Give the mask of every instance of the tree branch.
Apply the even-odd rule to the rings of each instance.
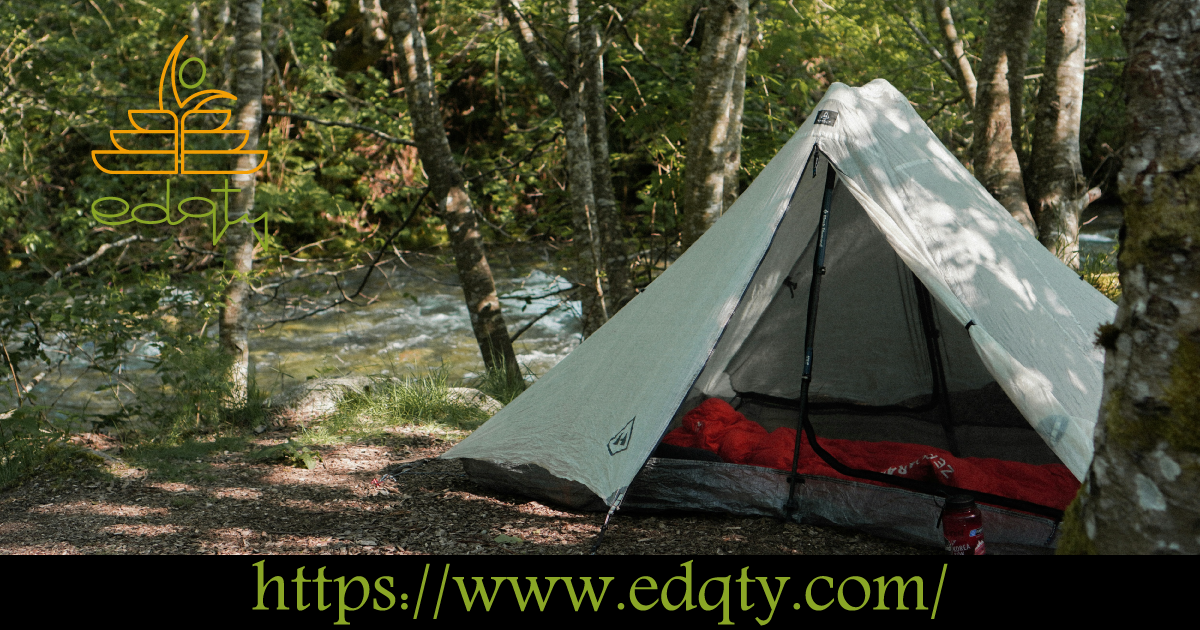
[[[928,50],[937,62],[941,64],[949,77],[957,83],[959,79],[955,70],[936,47],[928,38],[921,28],[907,16],[901,16],[910,29]]]
[[[670,81],[675,81],[675,78],[659,64],[651,60],[638,41],[631,36],[625,23],[623,21],[620,26],[626,38],[629,42],[641,55],[645,62],[658,70]]]
[[[97,260],[107,252],[114,248],[125,246],[138,241],[145,241],[155,243],[165,240],[165,238],[151,239],[146,239],[139,235],[133,235],[112,243],[106,243],[100,246],[96,252],[80,261],[69,266],[53,274],[52,278],[56,280],[66,274],[72,273],[89,265]]]
[[[564,300],[554,305],[521,327],[516,333],[512,335],[511,340],[515,342],[522,334],[529,330],[532,326],[545,317],[562,306],[566,301]]]
[[[518,0],[500,0],[501,7],[507,19],[516,29],[518,44],[528,64],[540,83],[557,107],[562,108],[567,99],[568,86],[557,75],[546,60],[541,46],[538,42],[538,36],[522,14]]]
[[[392,243],[409,224],[432,189],[427,186],[424,192],[413,205],[408,216],[401,225],[394,230],[377,253],[373,257],[364,277],[352,295],[347,296],[336,274],[333,275],[335,282],[342,297],[325,306],[294,317],[290,317],[274,321],[264,328],[270,328],[277,324],[301,320],[331,309],[348,302],[353,304],[353,299],[361,294],[385,253]]]
[[[355,123],[322,120],[309,115],[298,113],[273,111],[265,112],[264,117],[274,116],[279,117],[286,117],[305,121],[326,126],[332,126],[348,128],[366,132],[370,134],[392,143],[416,147],[416,143],[412,141],[395,137],[379,130],[368,126]]]
[[[957,66],[957,80],[963,93],[974,107],[976,101],[977,81],[968,59],[965,54],[962,41],[958,38],[948,0],[935,0],[935,5],[938,21],[942,31],[947,50]]]

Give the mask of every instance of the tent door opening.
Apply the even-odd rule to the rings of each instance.
[[[1028,424],[980,361],[966,329],[951,317],[900,258],[839,178],[835,166],[815,150],[811,169],[807,164],[776,236],[730,322],[672,424],[674,429],[683,413],[707,397],[723,397],[746,416],[770,430],[786,426],[807,434],[814,451],[841,474],[885,483],[926,494],[945,495],[950,488],[843,466],[819,446],[819,439],[832,438],[924,444],[951,452],[954,456],[977,456],[1039,464],[1059,461]],[[1058,510],[987,494],[992,502],[1058,519]],[[795,511],[795,485],[803,480],[793,473],[784,512]],[[792,469],[797,465],[800,447],[798,439]]]

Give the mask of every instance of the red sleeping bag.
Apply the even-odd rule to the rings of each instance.
[[[889,442],[872,442],[838,439],[820,439],[819,444],[838,461],[851,468],[867,470],[1017,499],[1064,510],[1075,496],[1080,484],[1066,467],[1060,464],[1035,465],[987,458],[956,457],[943,450],[923,445]],[[662,443],[678,446],[704,449],[718,454],[725,462],[791,471],[796,433],[794,429],[780,428],[769,433],[760,425],[746,418],[722,399],[713,398],[705,401],[684,416],[681,426],[666,435]],[[877,482],[849,477],[836,472],[809,447],[807,436],[802,433],[798,473],[836,478],[881,485]]]

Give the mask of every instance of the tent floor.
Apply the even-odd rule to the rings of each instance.
[[[623,509],[655,511],[684,511],[726,513],[744,516],[784,517],[782,507],[787,499],[789,485],[784,471],[723,463],[651,458],[633,481],[622,504]],[[942,546],[944,542],[937,521],[941,504],[933,497],[901,489],[821,477],[804,476],[804,483],[797,486],[799,510],[789,518],[799,523],[845,527],[912,544]],[[580,483],[564,480],[535,465],[510,466],[463,458],[464,469],[473,480],[492,489],[522,495],[581,510],[600,511],[607,509],[602,500]],[[981,504],[989,554],[1052,554],[1058,534],[1055,522],[1047,518]]]

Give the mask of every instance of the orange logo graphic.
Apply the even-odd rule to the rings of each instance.
[[[129,109],[128,116],[134,130],[110,130],[110,137],[115,150],[92,150],[93,163],[103,172],[118,175],[141,174],[159,175],[252,174],[260,170],[266,163],[267,150],[243,150],[249,139],[249,131],[226,129],[231,117],[231,109],[202,109],[208,102],[221,98],[237,101],[236,97],[226,91],[213,89],[199,91],[184,99],[180,99],[177,82],[187,89],[194,89],[202,84],[206,73],[203,61],[197,58],[189,58],[177,69],[178,56],[186,40],[186,35],[177,43],[163,67],[159,88],[158,109]],[[104,225],[116,226],[132,222],[149,225],[165,223],[176,226],[187,218],[211,220],[213,246],[224,235],[229,226],[243,222],[247,223],[260,243],[266,245],[268,215],[266,211],[252,221],[244,214],[231,221],[229,215],[229,193],[239,193],[240,189],[230,187],[228,181],[220,188],[210,190],[223,195],[223,217],[218,211],[217,203],[206,197],[188,197],[171,206],[171,184],[169,176],[165,188],[165,204],[143,203],[130,209],[130,202],[118,197],[103,197],[93,202],[91,208],[92,217]],[[201,155],[260,156],[256,166],[249,170],[208,170],[187,168],[187,157]],[[101,162],[101,156],[170,156],[171,170],[121,170],[106,168]],[[211,139],[221,139],[213,134],[220,134],[237,142],[236,148],[227,150],[187,149],[188,137],[199,140],[207,136]],[[198,115],[224,114],[224,121],[216,129],[188,129],[189,119],[202,120]],[[156,137],[161,140],[166,135],[171,148],[127,148],[135,143]],[[194,62],[200,64],[201,76],[194,84],[188,84],[182,77],[182,70]],[[163,100],[168,78],[175,105],[181,114],[167,108]],[[169,116],[170,128],[161,128],[149,122],[144,127],[134,116],[149,121],[157,117],[161,123]],[[195,212],[197,202],[207,203],[207,210]],[[100,208],[101,203],[114,211],[106,212]],[[261,221],[261,233],[253,228]],[[122,205],[117,211],[114,202]]]
[[[261,169],[266,161],[267,150],[242,150],[249,138],[249,131],[226,129],[231,117],[231,109],[201,109],[210,102],[221,97],[236,102],[236,96],[222,90],[212,89],[199,91],[181,100],[179,94],[177,82],[190,89],[197,87],[204,81],[204,63],[195,57],[187,60],[176,70],[179,53],[188,37],[184,36],[176,45],[163,66],[158,93],[158,109],[134,109],[127,111],[134,130],[110,130],[110,138],[115,150],[92,150],[93,163],[102,171],[111,174],[252,174]],[[257,165],[249,170],[190,170],[187,165],[187,157],[198,155],[260,155]],[[107,168],[101,163],[101,157],[110,155],[172,155],[172,168],[168,170],[118,170]],[[188,137],[196,139],[217,134],[236,140],[241,136],[236,148],[227,150],[187,149]],[[130,149],[122,144],[130,145],[141,135],[169,136],[171,149]],[[216,129],[189,129],[189,123],[196,124],[200,115],[207,114],[224,115],[224,121]],[[202,71],[201,78],[192,85],[182,79],[182,69],[192,62],[200,63]],[[168,78],[170,82],[170,92],[180,113],[167,109],[164,99]],[[163,117],[169,117],[171,128],[162,128]],[[148,126],[140,124],[137,118],[143,119]],[[157,117],[159,124],[153,124]]]

